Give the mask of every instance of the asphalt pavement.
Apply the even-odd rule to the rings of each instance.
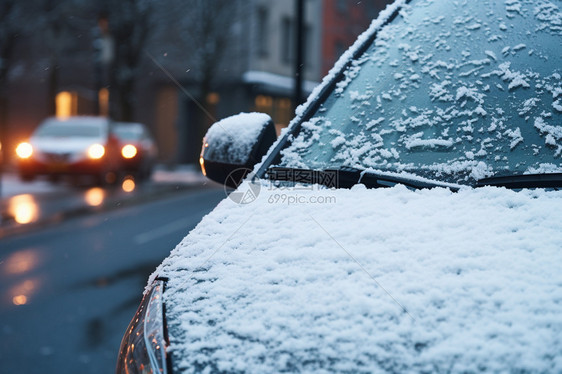
[[[157,167],[150,180],[141,182],[128,178],[122,180],[114,186],[96,187],[86,182],[77,186],[64,180],[53,183],[45,179],[39,179],[33,182],[21,182],[15,173],[6,173],[2,176],[0,190],[0,238],[20,233],[25,233],[50,224],[57,224],[71,217],[118,208],[123,206],[151,200],[187,189],[202,188],[215,184],[205,178],[197,167],[193,165],[180,165],[173,168]]]
[[[48,182],[18,187],[18,181],[6,183],[13,190],[5,189],[6,201],[25,194],[34,199],[38,213],[30,214],[28,209],[12,210],[10,214],[13,218],[3,225],[6,236],[0,239],[0,373],[110,373],[114,371],[120,340],[140,301],[148,276],[190,230],[226,196],[219,185],[208,183],[188,169],[172,171],[161,170],[156,172],[151,182],[130,192],[102,190],[102,202],[94,206],[87,202],[85,196],[90,187],[78,191],[66,185],[51,186]],[[27,223],[17,223],[30,219],[35,221]]]

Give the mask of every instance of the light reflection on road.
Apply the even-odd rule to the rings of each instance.
[[[31,223],[35,221],[39,218],[39,207],[33,195],[29,194],[23,194],[14,196],[8,200],[8,206],[7,210],[9,215],[13,217],[16,222],[20,224],[26,224]]]
[[[32,296],[36,294],[41,283],[38,278],[24,280],[16,284],[10,288],[8,297],[10,298],[12,303],[17,306],[26,304],[30,302]]]
[[[34,249],[26,249],[21,251],[13,253],[5,259],[0,268],[2,275],[14,275],[27,273],[37,268],[41,261],[41,258],[38,251]]]
[[[38,249],[25,249],[11,254],[0,263],[0,276],[3,280],[2,283],[8,287],[2,299],[17,306],[28,304],[33,296],[37,291],[41,283],[38,277],[30,277],[30,274],[36,270],[41,264],[43,260]]]
[[[106,196],[106,191],[103,189],[99,187],[94,187],[87,190],[84,195],[84,199],[86,203],[90,206],[100,206],[103,202]]]
[[[123,191],[128,193],[134,191],[136,186],[133,178],[125,178],[122,183],[122,189]]]

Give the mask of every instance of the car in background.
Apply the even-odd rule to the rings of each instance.
[[[558,0],[398,0],[388,7],[337,63],[276,141],[273,122],[262,114],[240,114],[217,122],[207,131],[200,160],[207,176],[220,183],[238,186],[177,245],[149,279],[141,304],[125,333],[118,358],[118,373],[562,373],[562,53],[562,2]]]
[[[118,122],[114,126],[114,131],[119,140],[121,149],[121,154],[123,165],[123,169],[125,173],[130,173],[142,180],[150,178],[157,158],[157,147],[155,142],[149,131],[145,125],[140,123]]]
[[[28,140],[20,143],[16,146],[17,163],[19,175],[23,181],[30,181],[39,176],[47,176],[52,180],[56,180],[62,176],[91,176],[99,184],[116,182],[123,166],[118,140],[113,131],[112,123],[109,119],[102,117],[75,116],[62,119],[56,118],[49,118],[43,121],[33,133]]]

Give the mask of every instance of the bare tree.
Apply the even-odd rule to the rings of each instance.
[[[37,49],[42,51],[42,56],[46,61],[48,75],[47,80],[48,114],[55,115],[56,111],[56,96],[58,92],[61,70],[61,65],[78,60],[83,60],[86,55],[81,36],[89,27],[88,21],[87,0],[39,0],[39,12],[37,17],[31,17],[29,24],[30,38],[34,39],[34,43],[38,44]]]
[[[220,69],[224,65],[234,43],[233,33],[232,31],[234,23],[238,21],[237,16],[239,2],[232,0],[193,0],[180,3],[184,10],[180,13],[184,15],[180,31],[180,35],[188,52],[189,80],[195,84],[194,98],[198,102],[192,107],[197,108],[194,120],[189,122],[186,143],[188,161],[196,161],[200,150],[201,141],[207,130],[214,120],[212,113],[212,104],[209,100],[209,94],[212,93],[221,78]]]
[[[5,153],[6,143],[5,138],[8,114],[8,78],[11,66],[13,62],[13,53],[15,45],[21,29],[21,3],[16,0],[2,0],[0,3],[0,173],[3,167],[4,159],[3,154]]]
[[[110,69],[110,83],[111,91],[110,98],[111,102],[110,107],[111,115],[119,120],[132,121],[134,116],[134,107],[135,103],[134,90],[140,64],[142,60],[145,45],[151,24],[152,0],[122,0],[117,2],[112,2],[111,6],[107,8],[109,19],[109,31],[113,40],[114,50],[112,63]]]

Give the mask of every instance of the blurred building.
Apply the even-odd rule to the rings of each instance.
[[[198,36],[189,34],[193,24],[186,21],[191,2],[179,0],[155,1],[147,37],[136,76],[135,83],[134,120],[148,125],[157,140],[162,162],[195,162],[194,156],[199,151],[201,137],[194,123],[201,120],[202,106],[207,112],[204,125],[208,126],[213,121],[241,111],[258,111],[270,114],[278,127],[286,126],[293,116],[293,105],[295,21],[295,1],[251,0],[228,0],[234,5],[229,14],[223,15],[227,20],[219,31],[228,36],[223,55],[206,63],[216,65],[210,84],[202,84],[201,71],[205,69],[197,55],[203,47],[197,47]],[[109,112],[111,86],[104,77],[109,66],[108,46],[112,43],[111,28],[100,15],[101,7],[93,2],[87,10],[69,8],[63,16],[74,21],[63,48],[52,63],[50,46],[37,39],[37,33],[30,33],[29,38],[22,38],[14,56],[17,61],[10,74],[10,92],[6,149],[13,148],[18,141],[30,134],[40,121],[49,115],[48,91],[53,89],[53,74],[56,78],[57,112],[68,115],[88,115]],[[389,0],[305,0],[305,46],[303,91],[307,96],[332,66],[341,53],[349,47]]]
[[[366,30],[371,21],[376,18],[381,10],[383,10],[390,1],[385,0],[352,1],[348,0],[323,0],[322,25],[322,51],[321,66],[322,76],[326,75],[333,66],[335,61],[346,51],[349,46],[353,44],[359,35]]]

